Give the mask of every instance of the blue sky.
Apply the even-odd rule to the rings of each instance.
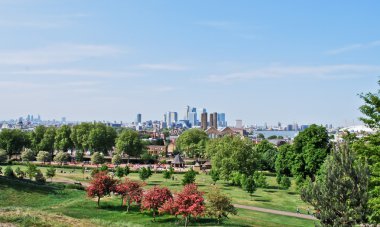
[[[360,100],[357,93],[377,90],[377,82],[380,78],[380,1],[214,1],[210,0],[178,1],[152,1],[50,0],[0,0],[0,101],[2,105],[0,119],[9,119],[30,114],[39,114],[43,117],[60,119],[64,115],[70,120],[104,120],[133,121],[137,112],[141,112],[144,119],[161,119],[164,111],[178,111],[181,117],[185,105],[205,107],[210,111],[225,112],[229,122],[239,119],[248,124],[271,124],[296,122],[300,124],[315,123],[349,124],[358,123]]]

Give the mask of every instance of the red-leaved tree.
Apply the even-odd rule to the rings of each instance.
[[[205,213],[205,209],[206,209],[203,196],[203,192],[200,192],[195,184],[188,184],[184,186],[182,191],[176,194],[172,200],[168,200],[160,209],[160,213],[168,213],[175,216],[179,215],[183,216],[185,222],[185,226],[187,226],[189,222],[190,216],[197,217],[201,216]]]
[[[140,204],[142,200],[143,196],[143,188],[142,188],[145,184],[141,182],[137,181],[133,181],[127,178],[126,177],[125,182],[116,185],[115,192],[117,192],[121,197],[122,201],[122,205],[125,204],[127,205],[127,213],[129,210],[130,204],[133,202]]]
[[[161,188],[156,186],[146,191],[146,192],[142,201],[142,206],[141,208],[145,210],[152,210],[153,214],[154,221],[155,221],[156,213],[161,206],[167,201],[171,199],[172,199],[172,194],[170,190],[168,188],[164,187]]]
[[[104,197],[105,195],[109,195],[111,192],[115,190],[115,185],[116,187],[117,180],[107,175],[108,174],[104,171],[105,172],[100,172],[96,174],[90,184],[87,188],[87,195],[92,198],[96,197],[98,198],[97,202],[98,208],[100,204],[100,198]]]

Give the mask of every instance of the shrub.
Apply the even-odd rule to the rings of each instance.
[[[195,182],[196,174],[196,173],[192,168],[184,174],[182,181],[182,185],[184,185],[191,184]]]
[[[63,163],[68,161],[70,157],[70,155],[68,153],[61,151],[59,152],[58,152],[54,158],[54,161],[60,163],[62,165]]]
[[[30,149],[26,149],[21,153],[21,157],[22,161],[26,162],[30,161],[33,161],[35,157],[35,156],[34,152]]]
[[[17,167],[15,170],[15,173],[18,178],[23,179],[25,177],[25,173],[19,168],[21,167]]]
[[[267,188],[268,186],[268,184],[266,180],[266,176],[261,172],[257,172],[257,170],[254,174],[254,179],[257,187],[262,188]]]
[[[39,153],[37,155],[37,161],[45,163],[46,162],[50,161],[50,156],[49,152],[45,151],[39,151]]]
[[[35,175],[35,178],[36,182],[43,184],[47,183],[46,182],[46,178],[45,178],[40,170],[39,169]]]
[[[0,149],[0,163],[5,163],[7,160],[7,154],[5,150]]]
[[[94,152],[92,156],[91,155],[91,160],[92,164],[99,165],[99,164],[103,164],[104,162],[104,157],[102,153],[98,152]]]
[[[291,186],[291,182],[289,178],[290,177],[284,176],[282,176],[280,183],[281,188],[283,189],[287,189]]]
[[[7,166],[4,171],[4,176],[9,177],[15,177],[15,175],[12,168],[9,166]]]
[[[119,166],[115,168],[115,174],[118,178],[122,178],[124,175],[124,169],[121,167]]]
[[[108,172],[108,166],[106,165],[102,165],[100,169],[100,171],[104,172],[104,171]]]
[[[120,155],[121,154],[115,154],[112,158],[112,162],[114,165],[118,165],[122,163],[122,159]]]

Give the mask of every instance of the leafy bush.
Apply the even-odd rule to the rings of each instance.
[[[257,170],[254,174],[254,179],[257,187],[262,188],[267,188],[268,186],[268,184],[266,180],[266,176],[261,172],[257,172]]]
[[[9,166],[7,166],[4,171],[4,176],[9,177],[15,177],[15,175],[12,168]]]
[[[35,176],[36,183],[37,182],[43,184],[47,183],[46,182],[46,178],[45,178],[40,170],[38,170]]]
[[[290,177],[284,176],[282,176],[280,183],[281,188],[283,189],[287,189],[291,186],[291,182],[289,178]]]
[[[191,169],[184,174],[182,181],[182,185],[184,185],[191,184],[195,182],[195,178],[197,173],[191,168]]]
[[[3,163],[7,161],[7,154],[5,150],[0,149],[0,163]]]

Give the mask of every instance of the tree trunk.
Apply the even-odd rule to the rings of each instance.
[[[185,227],[189,226],[188,225],[188,220],[189,222],[188,217],[187,215],[185,218]]]
[[[155,221],[156,214],[155,213],[155,209],[153,209],[153,220],[155,223],[156,219]]]
[[[130,199],[128,197],[127,204],[127,214],[129,211],[130,203]]]
[[[97,204],[99,208],[100,205],[100,197],[98,197]]]

